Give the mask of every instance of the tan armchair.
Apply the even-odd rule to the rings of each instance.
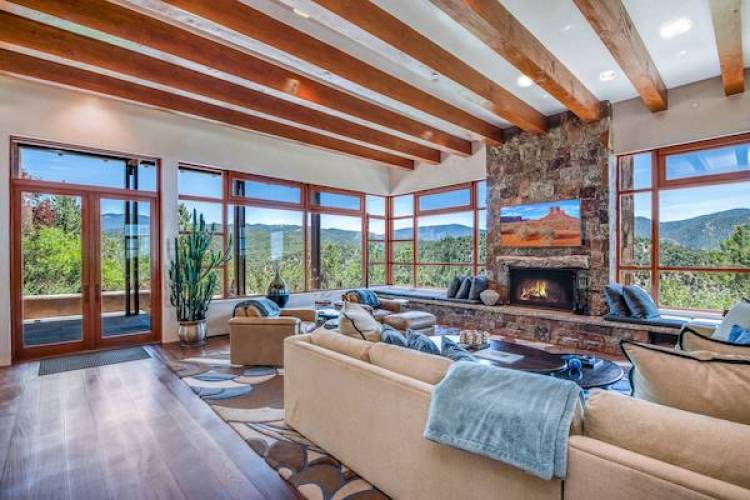
[[[232,364],[239,365],[272,366],[283,366],[283,342],[286,337],[294,335],[308,333],[315,328],[315,311],[310,309],[282,309],[280,316],[272,317],[246,316],[239,315],[229,320],[230,332],[230,360]]]
[[[357,303],[371,312],[373,316],[377,321],[382,322],[384,318],[390,315],[403,312],[408,301],[400,299],[386,299],[379,296],[380,307],[376,308],[360,303],[357,294],[348,292],[342,295],[342,299],[346,302],[350,302]]]

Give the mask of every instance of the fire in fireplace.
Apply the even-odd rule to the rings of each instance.
[[[576,306],[576,270],[564,269],[522,268],[510,268],[510,304],[560,309],[572,311]]]

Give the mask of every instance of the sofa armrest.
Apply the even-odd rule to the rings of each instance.
[[[294,327],[300,324],[301,322],[300,318],[289,316],[281,316],[277,317],[236,317],[229,320],[230,327],[243,326],[269,326],[290,327]]]
[[[750,461],[750,426],[694,413],[628,397],[608,391],[594,391],[587,402],[584,419],[584,432],[585,436],[679,467],[723,481],[750,489],[750,470],[747,466]]]
[[[380,298],[380,308],[386,310],[396,313],[402,312],[402,311],[407,303],[408,305],[408,301],[400,299],[386,299]]]
[[[316,321],[316,311],[312,309],[294,308],[288,309],[281,309],[281,317],[292,317],[300,319],[301,321],[312,322]]]
[[[716,326],[711,326],[704,323],[693,322],[689,322],[684,325],[683,329],[688,328],[698,333],[706,336],[710,336],[714,334],[716,330]]]

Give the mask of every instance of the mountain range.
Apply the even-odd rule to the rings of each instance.
[[[750,209],[739,208],[703,215],[687,219],[661,223],[659,228],[660,238],[670,240],[682,246],[697,250],[718,249],[721,242],[730,236],[735,226],[745,224],[750,224]],[[635,232],[637,237],[651,238],[651,220],[646,217],[635,217]]]

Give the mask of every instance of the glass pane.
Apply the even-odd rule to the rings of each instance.
[[[678,267],[750,267],[750,182],[745,182],[671,190],[665,190],[660,193],[659,215],[660,219],[660,265]]]
[[[396,219],[392,220],[392,239],[399,240],[412,240],[414,235],[413,232],[413,218],[406,218],[404,219]]]
[[[309,214],[309,250],[311,281],[311,287],[317,289],[338,289],[359,287],[364,283],[363,268],[361,218],[357,217],[325,214]]]
[[[678,272],[662,272],[660,276],[659,289],[659,302],[661,307],[670,307],[692,309],[723,310],[731,308],[744,297],[750,297],[750,273]]]
[[[399,263],[409,263],[413,262],[414,257],[413,250],[413,242],[391,242],[392,256],[392,262]]]
[[[386,214],[385,203],[386,198],[382,196],[366,195],[366,210],[368,214],[372,215],[381,216],[385,217]]]
[[[130,169],[125,159],[62,150],[28,146],[21,146],[19,150],[19,169],[18,176],[22,178],[54,182],[120,189],[135,189],[143,191],[156,191],[156,165],[152,162],[142,162]]]
[[[422,263],[448,263],[471,262],[473,255],[473,211],[432,216],[418,217],[418,231],[417,262]]]
[[[109,199],[104,199],[100,201],[101,249],[101,266],[100,275],[102,288],[101,301],[101,322],[102,336],[107,337],[151,331],[151,223],[149,203]]]
[[[414,286],[413,265],[393,265],[392,268],[393,277],[393,281],[394,285],[409,286]]]
[[[638,285],[651,293],[652,289],[652,285],[651,272],[642,270],[622,270],[620,274],[620,282],[624,285]]]
[[[21,204],[21,233],[23,281],[23,340],[25,346],[32,346],[82,340],[82,248],[81,225],[81,197],[23,193]]]
[[[302,192],[301,187],[292,185],[264,182],[253,180],[236,180],[233,184],[233,194],[237,196],[242,196],[247,198],[297,204],[302,203]]]
[[[198,220],[202,214],[206,224],[209,228],[213,227],[214,231],[219,233],[223,231],[222,208],[221,203],[200,202],[188,200],[180,200],[178,206],[179,228],[180,232],[188,231],[192,227],[193,215],[193,211],[196,209]]]
[[[470,188],[455,190],[432,194],[422,195],[419,196],[419,211],[438,210],[448,208],[465,206],[470,205]]]
[[[361,198],[358,196],[333,192],[319,191],[313,193],[313,204],[317,206],[329,208],[336,208],[350,210],[361,210]]]
[[[368,286],[382,285],[386,285],[386,266],[383,264],[370,264],[368,267]]]
[[[371,240],[384,240],[386,235],[385,236],[386,228],[386,223],[385,219],[368,218],[368,238]]]
[[[619,161],[620,169],[620,190],[626,190],[646,189],[651,187],[652,182],[652,153],[648,152],[634,155],[628,155],[620,157]]]
[[[178,178],[178,195],[184,195],[217,198],[222,198],[222,174],[215,172],[202,171],[185,168],[180,168]]]
[[[487,184],[486,179],[477,183],[477,208],[483,208],[487,206]]]
[[[681,154],[670,155],[666,157],[666,179],[670,180],[747,171],[750,171],[750,165],[748,153],[750,147],[750,143],[741,144],[712,149],[697,151]]]
[[[630,195],[621,195],[620,200],[620,237],[621,265],[628,266],[649,265],[651,261],[652,241],[652,226],[651,193],[647,192]]]
[[[368,258],[370,263],[386,263],[385,248],[385,242],[370,242],[368,246]]]
[[[238,288],[236,280],[236,276],[235,243],[241,239],[235,230],[235,206],[230,204],[226,207],[227,233],[227,242],[231,247],[232,249],[229,253],[230,260],[227,264],[227,296],[232,297],[238,295]]]
[[[439,266],[417,265],[417,287],[438,288],[442,289],[447,288],[448,284],[455,275],[464,276],[471,275],[472,271],[471,267],[459,266]]]
[[[251,207],[239,207],[238,217],[244,218],[244,226],[240,221],[239,226],[245,228],[240,237],[240,253],[243,258],[240,265],[244,265],[245,295],[264,294],[275,275],[275,268],[278,264],[280,274],[290,291],[304,291],[304,260],[303,213],[299,211],[282,210]]]
[[[410,194],[408,195],[397,196],[393,197],[393,217],[409,216],[413,215],[414,211],[414,196]]]
[[[487,209],[478,210],[477,214],[478,226],[479,239],[478,246],[478,263],[482,264],[486,263],[487,223]]]

